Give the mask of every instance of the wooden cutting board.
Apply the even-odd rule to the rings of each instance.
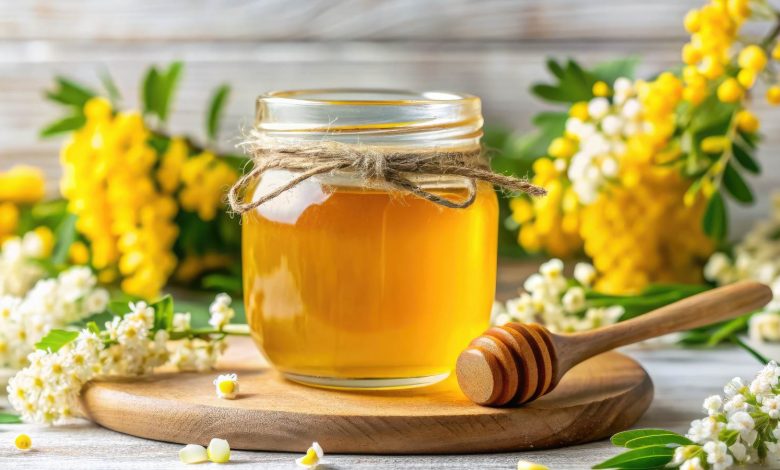
[[[218,373],[163,373],[141,379],[101,381],[89,383],[81,396],[87,417],[106,428],[141,437],[169,442],[206,444],[214,437],[226,438],[235,449],[303,452],[315,440],[328,452],[377,454],[466,453],[509,451],[556,447],[599,440],[634,424],[648,407],[653,397],[653,384],[644,369],[633,360],[617,352],[606,353],[589,360],[572,369],[555,391],[533,403],[517,408],[486,408],[473,404],[462,395],[454,378],[429,387],[400,391],[352,392],[317,389],[289,382],[267,367],[250,341],[243,338],[233,342],[218,369],[239,374],[241,395],[233,401],[216,398],[212,382]]]

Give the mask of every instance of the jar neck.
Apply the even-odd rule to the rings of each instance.
[[[258,97],[256,116],[255,131],[271,139],[283,141],[336,141],[341,143],[374,146],[422,149],[465,149],[478,147],[482,133],[481,103],[477,97],[443,92],[427,92],[421,93],[387,90],[303,90],[271,93]]]

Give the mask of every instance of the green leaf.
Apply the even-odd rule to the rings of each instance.
[[[769,364],[772,361],[745,343],[735,334],[729,338],[731,342],[735,344],[744,350],[763,365]]]
[[[49,137],[79,129],[86,123],[86,117],[80,113],[79,114],[71,115],[51,123],[45,127],[39,132],[39,137],[44,138]]]
[[[564,69],[556,60],[552,58],[548,58],[546,62],[547,69],[559,80],[564,78],[566,74]]]
[[[612,436],[611,441],[613,445],[624,447],[632,440],[654,436],[674,435],[682,437],[682,436],[669,430],[646,428],[644,429],[639,429],[624,431],[616,434]]]
[[[742,203],[752,203],[754,199],[753,193],[745,181],[731,163],[726,165],[723,176],[723,184],[726,189],[736,200]]]
[[[650,469],[664,466],[671,461],[674,453],[674,449],[670,447],[661,445],[657,446],[650,446],[632,449],[616,456],[592,467],[594,469]]]
[[[121,94],[115,82],[108,69],[103,69],[99,76],[102,84],[104,88],[108,94],[109,99],[114,106],[121,101]]]
[[[221,274],[211,274],[203,277],[202,282],[202,286],[207,289],[211,289],[221,291],[232,293],[238,293],[242,292],[242,280],[240,276],[233,276]]]
[[[162,71],[156,67],[152,66],[148,71],[143,81],[142,90],[144,114],[156,115],[163,123],[167,120],[173,98],[182,70],[183,64],[177,61],[171,64],[166,71]]]
[[[86,325],[86,329],[87,329],[91,332],[97,334],[100,332],[100,329],[95,321],[88,321]]]
[[[68,259],[70,247],[76,239],[77,235],[76,226],[77,216],[69,212],[62,220],[57,227],[55,231],[55,238],[56,242],[51,260],[55,265],[65,264]]]
[[[690,445],[695,444],[691,440],[681,435],[673,433],[664,434],[650,435],[633,439],[625,443],[624,447],[633,449],[636,448],[658,445],[670,446],[675,447],[683,445]]]
[[[760,136],[756,134],[752,134],[746,133],[742,131],[738,131],[738,134],[742,140],[746,145],[752,149],[755,149],[760,139]]]
[[[709,199],[702,221],[703,232],[715,240],[720,241],[725,239],[728,229],[728,222],[725,204],[720,192],[715,192]]]
[[[579,64],[572,60],[568,60],[564,68],[557,63],[551,70],[554,75],[558,79],[558,83],[550,84],[537,84],[532,86],[531,90],[535,95],[548,101],[570,103],[592,99],[592,87],[597,79],[590,73],[581,68]]]
[[[20,416],[16,414],[4,412],[0,412],[0,424],[17,424],[22,423]]]
[[[46,92],[46,97],[51,100],[63,104],[76,107],[81,109],[87,101],[97,95],[94,91],[75,82],[60,76],[55,78],[56,88],[52,91]]]
[[[51,352],[55,352],[78,337],[79,333],[78,331],[70,331],[58,329],[53,329],[48,334],[35,344],[35,347],[40,350],[50,350]]]
[[[714,331],[710,334],[710,338],[707,342],[707,346],[715,346],[726,340],[735,333],[742,331],[747,327],[749,315],[744,316],[733,319],[722,324]]]
[[[142,83],[142,90],[143,110],[144,114],[154,114],[159,116],[158,107],[158,103],[160,99],[160,80],[161,82],[160,74],[155,66],[150,67],[145,76]]]
[[[532,86],[531,91],[533,94],[548,101],[561,102],[569,103],[577,100],[571,99],[571,94],[567,93],[565,89],[551,85],[545,84],[537,84]]]
[[[154,310],[154,330],[170,330],[173,324],[174,306],[173,296],[169,295],[165,295],[164,297],[150,305]]]
[[[127,294],[123,292],[119,292],[115,294],[112,293],[108,308],[108,313],[122,317],[130,311],[129,307],[129,303],[143,301],[141,297]]]
[[[732,147],[734,157],[740,165],[744,169],[754,174],[759,174],[761,171],[760,165],[758,163],[748,151],[737,143],[734,143]]]
[[[207,130],[207,137],[213,141],[217,140],[221,118],[230,92],[230,85],[225,84],[217,88],[212,96],[208,109],[206,126]]]
[[[623,77],[630,78],[634,78],[636,68],[640,60],[638,56],[632,56],[600,63],[593,67],[590,71],[597,79],[612,85],[616,79]]]
[[[233,154],[224,154],[218,156],[218,158],[228,164],[232,168],[240,174],[243,174],[248,164],[251,160],[247,156],[243,155]]]
[[[129,309],[128,302],[124,300],[113,300],[109,302],[108,309],[113,315],[123,316],[124,314],[128,313]]]
[[[547,155],[547,149],[552,141],[563,134],[568,116],[566,112],[543,112],[535,115],[532,121],[536,128],[534,132],[515,139],[509,145],[507,158],[531,160]]]
[[[164,74],[160,74],[159,84],[160,88],[158,97],[159,99],[157,110],[160,118],[164,123],[167,120],[177,85],[180,78],[183,66],[182,62],[178,61],[172,63]]]

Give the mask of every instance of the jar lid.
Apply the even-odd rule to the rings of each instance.
[[[439,91],[418,92],[399,90],[367,89],[315,89],[307,90],[270,92],[257,98],[255,129],[274,138],[288,138],[300,140],[332,140],[348,143],[360,143],[366,145],[402,145],[448,147],[477,145],[482,134],[481,102],[477,96]]]

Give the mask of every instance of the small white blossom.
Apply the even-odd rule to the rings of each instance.
[[[168,345],[170,337],[166,329],[152,330],[154,309],[142,302],[130,305],[130,312],[122,316],[116,316],[106,324],[106,330],[98,334],[88,329],[82,330],[74,340],[55,351],[34,350],[26,358],[27,365],[8,381],[8,401],[19,412],[25,421],[45,423],[53,423],[72,417],[79,409],[79,393],[84,383],[101,376],[128,376],[143,375],[168,362],[183,369],[190,365],[200,371],[212,367],[218,356],[224,349],[226,343],[221,339],[206,339],[198,338],[175,341],[176,346]],[[190,358],[183,360],[180,353],[184,350],[189,351]],[[169,352],[169,346],[180,354]]]
[[[716,439],[724,426],[722,422],[721,424],[714,416],[692,421],[687,436],[691,440],[700,444]]]
[[[179,458],[182,463],[188,464],[192,464],[206,462],[208,459],[206,448],[202,446],[194,444],[190,444],[182,448],[179,452]]]
[[[312,444],[303,457],[296,459],[296,464],[300,467],[310,469],[314,469],[320,464],[322,459],[324,455],[324,452],[321,446],[317,442],[313,442]]]
[[[207,456],[210,461],[216,463],[225,463],[230,460],[231,450],[227,440],[216,438],[212,438],[207,448]]]
[[[585,307],[585,291],[579,287],[572,287],[566,291],[562,299],[562,303],[565,310],[570,313],[574,313],[579,311]]]
[[[55,278],[38,280],[27,292],[20,296],[0,295],[0,366],[15,369],[23,368],[27,362],[27,355],[34,350],[35,344],[53,328],[60,328],[104,310],[108,294],[104,289],[96,287],[96,278],[89,269],[82,267],[75,267],[65,270]]]
[[[745,387],[743,380],[739,377],[735,377],[724,386],[724,392],[727,399],[728,399],[742,393],[742,392]]]
[[[588,104],[588,113],[592,119],[599,120],[603,118],[608,112],[610,107],[610,103],[606,98],[602,97],[596,97],[591,100]]]
[[[538,273],[531,274],[524,283],[524,292],[518,297],[507,301],[505,306],[494,307],[490,321],[495,325],[501,325],[510,321],[529,323],[534,322],[542,323],[553,332],[570,332],[588,330],[619,321],[624,313],[623,307],[619,306],[592,308],[585,310],[587,306],[585,288],[593,284],[597,273],[591,264],[585,263],[578,263],[573,271],[579,285],[564,276],[564,263],[558,259],[552,259],[541,265]]]
[[[595,268],[589,263],[580,262],[575,265],[574,272],[574,278],[584,286],[589,288],[595,280],[597,274]]]
[[[710,417],[718,414],[723,404],[722,398],[718,395],[714,395],[705,399],[703,403],[703,407]]]
[[[191,328],[191,313],[174,313],[172,323],[173,331],[185,331]]]
[[[752,445],[756,438],[755,423],[750,414],[744,411],[738,411],[729,416],[726,428],[730,430],[738,431],[742,439],[746,441],[747,443]]]
[[[229,374],[223,374],[218,376],[213,382],[215,386],[217,396],[220,398],[229,399],[235,399],[239,392],[239,384],[237,375],[234,373]]]
[[[764,311],[755,314],[750,317],[748,330],[750,338],[755,341],[770,341],[775,342],[780,341],[780,313]]]
[[[209,324],[215,329],[220,330],[235,316],[235,311],[230,306],[232,301],[231,297],[224,293],[222,293],[217,295],[214,301],[209,308],[210,315]]]
[[[729,415],[734,413],[738,411],[743,411],[747,409],[748,405],[743,395],[739,394],[729,399],[724,405],[724,411]]]
[[[609,136],[615,136],[620,135],[623,125],[623,120],[619,117],[615,115],[606,115],[601,122],[601,128],[604,133]]]
[[[679,470],[704,470],[701,464],[700,457],[696,457],[685,461],[680,465]]]
[[[772,419],[776,419],[780,418],[780,397],[773,395],[762,400],[760,409],[765,413]]]
[[[740,462],[744,462],[747,457],[747,447],[739,441],[729,447],[729,450],[734,457],[736,461]]]
[[[102,313],[107,309],[109,301],[109,295],[107,290],[103,289],[96,289],[86,296],[84,300],[84,308],[91,314]]]
[[[734,459],[728,452],[728,448],[723,442],[711,441],[704,444],[703,449],[707,455],[707,461],[713,470],[724,470],[729,468],[734,463]]]

